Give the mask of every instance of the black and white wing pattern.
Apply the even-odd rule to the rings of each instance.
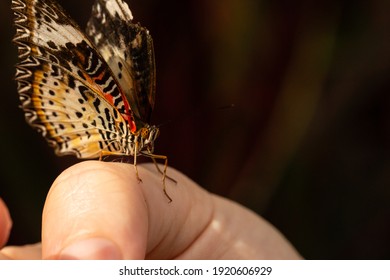
[[[93,6],[91,18],[88,22],[86,32],[109,65],[119,83],[124,91],[132,109],[135,119],[146,123],[150,123],[150,117],[154,106],[155,94],[155,64],[152,38],[147,29],[137,24],[132,23],[133,17],[131,12],[126,3],[121,0],[97,0]]]

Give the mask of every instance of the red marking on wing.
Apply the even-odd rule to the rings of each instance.
[[[137,128],[135,122],[131,113],[132,112],[129,104],[126,97],[121,88],[117,85],[118,89],[120,92],[121,97],[124,103],[125,113],[120,113],[124,119],[128,124],[131,132],[136,132]],[[93,77],[90,76],[83,72],[84,79],[89,82],[89,84],[95,85],[97,91],[103,93],[104,98],[113,106],[115,106],[114,103],[114,99],[112,95],[104,93],[104,92],[101,87],[97,85],[96,81],[101,79],[104,75],[104,70],[99,76]]]
[[[83,77],[89,84],[92,88],[102,96],[115,108],[114,102],[114,98],[110,93],[105,93],[103,89],[97,81],[101,81],[109,70],[105,69],[98,74],[100,75],[89,76],[84,70],[82,73]],[[137,129],[130,106],[126,97],[122,89],[117,81],[115,82],[116,86],[120,93],[121,98],[124,104],[124,108],[125,112],[124,113],[120,112],[121,115],[127,123],[129,127],[131,132],[135,133]],[[87,64],[86,60],[87,56],[80,49],[76,49],[75,52],[81,62],[81,66]],[[115,80],[115,78],[111,72],[108,74]],[[82,67],[79,68],[82,69]]]
[[[122,114],[122,117],[126,120],[129,125],[130,129],[130,131],[134,133],[137,130],[135,122],[130,112],[131,112],[130,106],[127,99],[122,91],[120,87],[119,88],[119,89],[121,93],[122,101],[123,99],[126,114]]]

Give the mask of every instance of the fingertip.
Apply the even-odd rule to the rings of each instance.
[[[6,205],[2,199],[0,197],[0,248],[1,248],[5,245],[8,240],[9,236],[12,226],[12,220],[8,209]]]
[[[3,248],[0,252],[0,260],[2,256],[4,259],[21,260],[41,260],[42,256],[41,252],[42,252],[40,243],[34,243],[36,244],[31,244],[19,246],[7,246]]]
[[[147,234],[147,213],[142,192],[134,173],[130,172],[119,163],[110,163],[95,161],[85,161],[71,167],[62,173],[54,182],[47,197],[43,213],[42,244],[43,258],[56,259],[62,258],[83,259],[140,259],[144,257],[145,253]]]
[[[168,259],[176,257],[183,252],[204,229],[207,225],[213,212],[212,201],[209,194],[183,174],[169,167],[168,175],[175,181],[165,180],[166,191],[173,200],[170,204],[164,193],[164,185],[161,174],[157,171],[153,165],[139,165],[138,170],[142,183],[138,180],[133,165],[121,163],[112,163],[96,161],[87,161],[69,168],[57,178],[48,194],[43,213],[42,244],[42,250],[43,258],[56,259],[105,259],[109,258],[140,259],[148,258],[157,259]]]
[[[71,244],[63,249],[59,254],[59,259],[65,260],[78,259],[88,259],[111,260],[118,260],[123,258],[122,254],[119,249],[117,245],[110,240],[102,238],[90,238],[83,240],[79,240]]]

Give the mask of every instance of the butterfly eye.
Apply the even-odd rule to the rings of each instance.
[[[149,135],[149,129],[147,128],[142,128],[140,132],[141,133],[141,137],[144,139],[148,139]]]

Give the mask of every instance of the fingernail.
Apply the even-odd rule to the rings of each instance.
[[[106,239],[100,238],[90,238],[92,239],[81,240],[73,243],[61,251],[58,259],[67,260],[73,260],[77,259],[82,260],[104,260],[121,259],[122,257],[120,252],[117,246],[113,242]]]

